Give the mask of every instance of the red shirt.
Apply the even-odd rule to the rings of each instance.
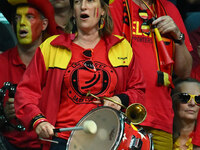
[[[0,83],[0,87],[2,87],[4,82],[10,81],[11,82],[14,84],[20,83],[19,82],[22,76],[26,69],[26,67],[21,60],[18,53],[17,47],[15,47],[1,54],[0,55],[0,70],[1,74]]]
[[[172,128],[174,112],[173,112],[171,96],[170,95],[170,88],[163,86],[157,86],[157,73],[158,69],[156,60],[155,51],[153,45],[153,39],[151,35],[147,36],[142,33],[140,28],[143,21],[139,16],[138,13],[140,7],[131,0],[129,5],[131,14],[131,18],[132,22],[131,23],[133,27],[132,30],[132,46],[138,61],[144,74],[144,76],[146,83],[146,89],[144,106],[146,107],[147,111],[147,117],[145,121],[141,125],[153,127],[154,128],[163,130],[167,132],[172,133]],[[114,33],[122,35],[123,11],[123,7],[122,0],[115,0],[110,6],[111,12],[114,22]],[[163,3],[168,15],[171,16],[179,28],[181,32],[185,33],[185,42],[188,49],[192,50],[187,33],[180,15],[176,7],[170,2],[164,1]],[[151,14],[149,10],[146,11],[151,19]]]
[[[0,88],[2,88],[4,83],[8,81],[14,84],[18,84],[22,77],[26,69],[26,67],[21,60],[18,53],[17,47],[15,47],[1,54],[0,55],[0,70],[1,74],[0,81]],[[9,142],[17,147],[22,148],[28,148],[29,150],[32,148],[40,148],[40,145],[38,141],[36,140],[38,139],[36,134],[34,131],[28,132],[27,130],[21,132],[14,130],[10,132],[3,132],[3,134]]]
[[[97,71],[95,72],[89,70],[83,66],[83,62],[90,59],[84,57],[82,53],[85,49],[73,43],[72,46],[72,57],[68,67],[66,70],[64,77],[64,82],[62,86],[62,92],[60,109],[58,115],[56,124],[56,128],[74,127],[78,121],[88,113],[88,112],[97,107],[97,105],[92,103],[92,100],[97,100],[90,96],[89,97],[85,97],[88,91],[97,96],[101,97],[105,96],[110,97],[114,95],[114,91],[117,83],[117,76],[114,70],[111,66],[107,57],[107,53],[105,43],[102,39],[93,50],[93,54],[91,58],[95,66]],[[66,140],[70,136],[70,132],[63,132],[58,135]]]
[[[200,146],[200,110],[198,114],[198,115],[196,128],[194,134],[194,138],[192,139],[192,143],[195,145]],[[199,64],[194,67],[193,68],[191,73],[191,77],[199,81],[200,81],[200,65]]]
[[[15,103],[16,114],[23,122],[26,128],[30,127],[32,118],[38,114],[43,113],[51,124],[55,126],[57,119],[57,113],[58,115],[61,100],[63,79],[67,67],[71,59],[71,55],[72,39],[70,34],[63,34],[59,36],[54,36],[48,39],[36,50],[35,55],[32,60],[29,66],[23,76],[22,81],[18,85],[17,91],[15,95],[16,100]],[[107,52],[107,57],[111,63],[113,68],[117,74],[118,82],[114,92],[116,95],[120,94],[124,94],[128,95],[129,99],[129,105],[135,102],[142,101],[144,94],[144,89],[145,85],[143,81],[143,76],[135,58],[135,56],[128,42],[124,39],[112,35],[104,38],[105,43]],[[43,149],[48,150],[51,143],[45,141],[45,145],[43,145]],[[121,58],[126,58],[125,60]]]
[[[191,53],[193,60],[193,68],[198,67],[200,64],[200,59],[197,49],[200,44],[200,26],[199,28],[189,33],[190,40],[193,48],[193,51]]]

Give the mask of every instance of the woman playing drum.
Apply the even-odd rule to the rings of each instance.
[[[108,106],[120,110],[121,106],[105,99],[104,97],[110,97],[115,101],[126,106],[136,102],[142,103],[144,94],[144,85],[143,76],[137,63],[131,47],[127,41],[123,38],[118,36],[112,35],[113,23],[108,11],[108,0],[70,0],[73,13],[71,20],[74,34],[65,34],[53,36],[46,40],[37,50],[35,55],[22,80],[18,86],[15,99],[17,117],[23,122],[26,128],[35,130],[39,137],[46,138],[54,136],[53,128],[63,128],[74,127],[83,116],[93,109],[99,106]],[[70,135],[70,132],[62,132],[57,134],[54,140],[65,141],[53,146],[51,144],[51,149],[66,150],[66,142]],[[44,149],[49,149],[50,143],[46,142],[43,146]],[[86,94],[89,92],[96,96],[101,98],[100,100]]]

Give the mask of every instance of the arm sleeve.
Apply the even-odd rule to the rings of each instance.
[[[121,98],[122,104],[127,105],[127,104],[129,105],[135,103],[139,103],[143,104],[145,91],[145,86],[144,77],[140,67],[134,54],[131,47],[131,50],[129,54],[128,54],[129,56],[132,55],[132,58],[128,67],[118,67],[117,66],[116,71],[118,75],[118,83],[116,89],[116,95]],[[127,40],[128,45],[130,46],[130,44],[129,44]],[[126,48],[128,48],[127,46]]]
[[[142,104],[144,100],[145,88],[145,84],[143,74],[138,63],[137,62],[136,58],[133,52],[133,57],[131,63],[127,69],[128,69],[127,80],[127,85],[126,89],[128,89],[124,92],[123,93],[127,95],[128,95],[129,99],[129,105],[135,103],[140,103]]]
[[[30,123],[33,117],[34,117],[39,114],[42,114],[38,106],[39,102],[40,97],[41,99],[42,87],[44,86],[46,77],[46,69],[42,53],[41,52],[40,48],[38,48],[32,60],[24,74],[22,79],[19,84],[18,83],[17,90],[15,96],[15,105],[16,115],[23,123],[26,129],[27,127],[27,130],[30,126]]]

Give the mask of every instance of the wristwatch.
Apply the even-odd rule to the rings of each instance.
[[[182,32],[177,40],[174,39],[174,43],[180,44],[180,45],[184,43],[185,39],[185,36]]]

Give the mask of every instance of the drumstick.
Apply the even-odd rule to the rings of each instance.
[[[99,100],[105,99],[114,103],[124,108],[126,108],[124,105],[116,101],[109,97],[102,97],[102,99],[93,94],[89,91],[88,92],[86,95],[86,97],[90,95],[91,96]]]
[[[55,133],[58,132],[70,131],[75,130],[84,130],[82,126],[80,127],[75,127],[67,128],[63,128],[53,129],[53,130]]]
[[[52,140],[48,139],[45,139],[41,137],[39,137],[39,139],[45,141],[54,143],[58,144],[60,142]]]
[[[65,128],[53,129],[54,133],[59,132],[69,131],[76,130],[83,130],[88,133],[95,134],[97,131],[97,127],[96,123],[92,120],[87,120],[83,122],[83,126],[77,127]]]

